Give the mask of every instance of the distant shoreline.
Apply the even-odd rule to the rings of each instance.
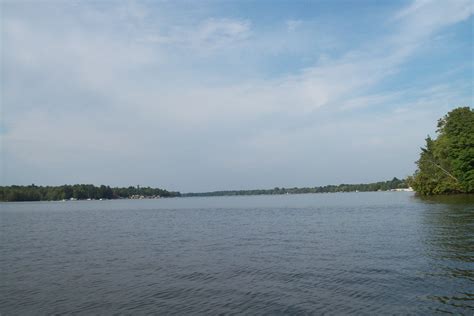
[[[38,201],[64,201],[87,200],[139,199],[152,199],[172,197],[226,196],[265,195],[274,195],[293,194],[316,193],[355,192],[366,192],[400,190],[409,190],[409,186],[405,180],[394,177],[392,180],[365,184],[344,184],[297,188],[282,188],[276,187],[272,189],[236,190],[225,190],[219,191],[181,194],[180,192],[168,191],[163,189],[137,186],[121,187],[112,187],[103,185],[97,186],[90,184],[82,184],[55,186],[38,186],[33,184],[28,186],[23,186],[13,185],[0,187],[0,201],[11,202]]]
[[[380,190],[378,191],[350,191],[330,192],[308,193],[299,193],[277,194],[264,194],[230,195],[218,195],[194,196],[189,196],[185,194],[180,196],[171,197],[155,198],[146,197],[138,199],[132,198],[126,198],[104,199],[86,199],[52,200],[21,201],[8,201],[0,200],[0,203],[19,203],[42,202],[96,202],[117,201],[121,201],[128,200],[126,201],[139,200],[143,201],[146,200],[179,199],[182,198],[201,198],[236,197],[244,197],[271,196],[275,196],[298,195],[308,195],[316,194],[314,195],[324,194],[354,193],[396,193],[417,193],[412,190]],[[474,195],[474,194],[451,194],[454,195]]]
[[[0,187],[0,201],[18,202],[31,201],[48,201],[101,200],[124,199],[157,198],[175,197],[180,196],[179,192],[168,191],[163,189],[137,186],[121,187],[112,187],[103,185],[97,186],[90,184],[83,184],[52,186],[39,186],[32,184],[33,185],[23,186],[13,185]]]
[[[33,184],[28,186],[23,186],[13,185],[0,187],[0,201],[7,202],[48,201],[102,200],[129,199],[153,199],[173,197],[194,197],[217,196],[236,196],[259,195],[275,195],[294,194],[317,193],[356,192],[399,191],[410,190],[406,181],[395,177],[391,180],[387,181],[364,184],[344,184],[297,188],[283,188],[276,187],[272,189],[236,190],[228,190],[194,193],[184,193],[169,191],[163,189],[137,186],[121,187],[112,187],[103,185],[97,186],[90,184],[82,184],[55,186],[38,186]]]
[[[287,188],[282,188],[276,187],[272,189],[236,190],[228,190],[194,193],[185,193],[181,194],[181,197],[194,197],[217,196],[230,196],[263,195],[275,195],[294,194],[317,193],[369,192],[386,191],[413,191],[404,179],[401,180],[396,177],[388,181],[363,184],[344,184],[297,188],[299,187]]]

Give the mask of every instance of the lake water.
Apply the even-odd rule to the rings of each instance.
[[[0,315],[68,313],[101,314],[327,314],[429,314],[447,312],[472,315],[474,311],[474,196],[431,199],[420,199],[407,192],[380,192],[374,193],[311,194],[301,195],[98,201],[11,203],[0,203]]]

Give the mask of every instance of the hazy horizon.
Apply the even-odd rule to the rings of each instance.
[[[473,3],[468,0],[438,1],[404,1],[375,2],[371,1],[255,2],[247,1],[204,1],[200,2],[136,1],[105,2],[55,1],[1,1],[1,8],[1,185],[55,185],[85,183],[119,186],[140,185],[184,192],[292,187],[311,187],[332,184],[378,182],[412,174],[426,135],[435,136],[437,120],[457,106],[473,106]]]

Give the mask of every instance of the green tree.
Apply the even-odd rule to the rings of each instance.
[[[431,195],[457,193],[470,193],[474,192],[474,111],[467,107],[460,107],[451,111],[438,121],[437,138],[433,140],[429,135],[426,139],[426,144],[425,148],[421,148],[420,158],[417,162],[418,169],[413,176],[409,180],[410,184],[417,193],[424,195]]]

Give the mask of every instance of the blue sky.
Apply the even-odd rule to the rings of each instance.
[[[467,0],[433,1],[10,1],[1,1],[1,151],[3,184],[40,184],[89,183],[125,186],[140,184],[183,191],[308,186],[376,181],[411,175],[426,134],[434,135],[436,120],[454,107],[473,104],[473,3]]]

